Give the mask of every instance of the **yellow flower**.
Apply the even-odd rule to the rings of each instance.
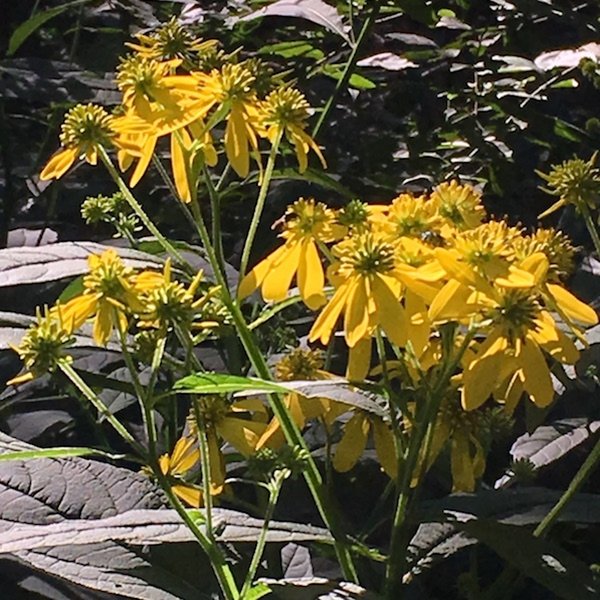
[[[342,438],[336,447],[332,465],[339,472],[349,471],[358,461],[365,449],[370,431],[372,433],[376,454],[382,468],[389,477],[395,479],[397,475],[397,467],[395,443],[394,436],[389,426],[380,418],[364,411],[355,409],[353,415],[345,425]]]
[[[214,107],[218,105],[215,116],[211,117],[212,126],[225,117],[227,121],[224,142],[227,156],[233,168],[240,177],[247,177],[249,170],[249,159],[251,151],[260,166],[258,143],[259,122],[258,101],[254,87],[255,78],[250,71],[240,64],[226,64],[219,70],[214,70],[210,73],[193,73],[195,84],[191,85],[181,77],[175,76],[172,80],[174,86],[182,85],[191,99],[195,97],[205,116]]]
[[[98,155],[98,146],[107,147],[112,144],[115,133],[112,127],[112,118],[102,107],[91,104],[84,105],[80,104],[69,110],[62,125],[60,137],[62,147],[46,164],[40,175],[40,180],[58,179],[63,176],[78,158],[82,158],[90,164],[96,165]]]
[[[238,292],[240,298],[247,297],[260,286],[265,301],[276,302],[285,299],[295,274],[303,302],[314,311],[325,303],[324,287],[325,279],[318,248],[318,243],[328,243],[340,238],[345,233],[345,228],[336,223],[334,212],[321,203],[317,203],[312,199],[305,200],[301,198],[289,207],[286,213],[288,219],[285,224],[281,237],[285,240],[285,244],[276,250],[252,269],[241,281]]]
[[[416,197],[405,192],[394,199],[386,212],[373,217],[373,221],[379,221],[382,229],[396,238],[406,236],[425,237],[433,231],[437,230],[439,226],[439,216],[436,211],[435,205],[424,196]]]
[[[97,344],[106,345],[114,327],[118,325],[119,329],[124,332],[127,328],[127,315],[128,311],[141,312],[142,307],[139,301],[137,292],[134,288],[134,271],[125,265],[115,251],[111,249],[99,255],[89,255],[88,260],[90,271],[84,278],[84,292],[60,307],[65,322],[69,324],[73,331],[79,328],[88,319],[94,317],[93,336]]]
[[[60,360],[71,361],[65,351],[74,341],[71,324],[65,321],[62,307],[58,307],[50,311],[45,307],[43,313],[38,306],[36,310],[36,322],[29,327],[18,346],[12,347],[23,362],[27,372],[17,376],[8,381],[6,385],[16,385],[27,382],[44,374],[54,372]]]
[[[186,482],[183,477],[199,463],[200,455],[196,441],[189,437],[182,437],[177,441],[171,454],[164,454],[158,458],[159,467],[162,473],[170,479],[175,479],[176,483],[171,486],[171,490],[182,500],[190,506],[197,508],[202,505],[202,491],[196,486]]]
[[[320,340],[323,344],[327,344],[341,314],[344,313],[344,332],[347,345],[352,348],[361,340],[371,336],[376,327],[381,327],[390,341],[399,346],[404,346],[407,340],[408,318],[400,300],[403,287],[424,298],[432,298],[436,292],[435,286],[427,281],[418,268],[395,261],[396,249],[384,236],[365,233],[345,239],[333,248],[333,253],[339,261],[331,267],[330,278],[337,289],[327,305],[318,316],[309,334],[309,341]]]
[[[154,31],[148,34],[136,33],[137,43],[126,43],[127,46],[133,49],[143,57],[163,61],[168,61],[174,59],[179,59],[191,66],[199,56],[216,48],[217,40],[203,40],[192,36],[190,32],[180,25],[174,16],[168,22],[162,25]]]
[[[265,423],[254,420],[255,414],[264,412],[264,407],[259,399],[251,399],[230,403],[221,395],[204,395],[197,400],[197,407],[201,415],[206,431],[211,472],[211,494],[215,495],[221,493],[225,484],[225,462],[220,448],[222,439],[229,443],[247,459],[255,450],[258,442],[266,427]],[[196,421],[192,419],[190,424],[193,433],[197,431]]]
[[[259,110],[261,123],[265,130],[264,134],[272,144],[283,133],[294,147],[299,166],[300,173],[304,172],[308,166],[307,155],[311,148],[319,158],[323,167],[326,168],[326,162],[317,144],[305,131],[307,119],[309,115],[310,106],[302,93],[295,89],[288,87],[283,87],[271,92],[260,105]]]
[[[469,185],[461,185],[455,179],[450,182],[443,183],[435,187],[429,199],[435,207],[438,213],[447,223],[447,227],[442,229],[442,233],[448,233],[453,229],[466,230],[478,227],[486,216],[485,210],[481,202],[481,193]]]
[[[277,381],[289,381],[300,380],[304,381],[332,379],[336,376],[323,370],[323,357],[321,352],[309,349],[295,348],[280,360],[275,367]],[[297,393],[290,393],[285,395],[284,402],[292,418],[296,423],[299,429],[303,429],[308,420],[323,417],[328,423],[347,410],[343,406],[324,398],[307,398]],[[278,419],[273,417],[258,442],[256,448],[258,450],[264,447],[277,448],[285,443],[285,438]]]

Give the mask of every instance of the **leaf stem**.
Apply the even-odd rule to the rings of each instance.
[[[256,233],[263,210],[275,166],[276,158],[283,134],[283,130],[279,130],[273,142],[264,174],[260,186],[259,193],[245,243],[243,249],[240,266],[240,279],[244,277],[247,269],[251,251]]]
[[[146,449],[139,443],[125,427],[114,415],[104,403],[84,381],[68,362],[62,360],[57,364],[61,370],[83,395],[110,424],[121,437],[136,450],[139,455],[143,457],[147,457]]]
[[[346,65],[343,72],[326,104],[322,110],[318,120],[312,132],[312,137],[316,137],[327,118],[340,91],[345,88],[352,74],[357,61],[359,52],[371,29],[379,13],[381,0],[373,0],[371,12],[365,21]]]
[[[582,214],[584,221],[592,239],[597,255],[600,259],[600,238],[589,209],[589,208],[585,202],[581,201],[578,206]]]
[[[100,158],[121,192],[132,209],[146,228],[157,240],[161,245],[167,254],[168,254],[176,261],[181,264],[186,264],[182,256],[170,242],[162,235],[136,199],[113,164],[105,148],[99,145],[98,152]]]

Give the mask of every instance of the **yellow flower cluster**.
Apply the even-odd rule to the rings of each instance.
[[[265,300],[274,302],[286,297],[295,275],[301,298],[310,309],[320,311],[309,334],[309,340],[328,344],[341,318],[343,322],[343,335],[350,352],[347,376],[360,381],[370,372],[372,341],[378,334],[409,353],[416,364],[434,364],[429,360],[439,342],[440,326],[450,322],[474,337],[454,378],[459,381],[462,406],[466,411],[475,409],[492,397],[512,411],[525,391],[536,406],[547,406],[553,398],[548,359],[572,365],[579,356],[572,337],[582,337],[581,327],[597,324],[596,312],[562,287],[559,278],[572,262],[573,249],[563,235],[553,230],[539,230],[532,234],[486,217],[479,193],[472,187],[454,181],[437,186],[430,195],[400,194],[389,206],[369,205],[355,200],[338,212],[312,200],[298,200],[287,211],[281,236],[285,243],[257,265],[241,282],[238,296],[245,297],[260,287]],[[325,286],[324,258],[329,262],[326,272],[330,287]],[[564,333],[565,326],[573,335]]]
[[[311,107],[302,93],[267,73],[267,67],[255,59],[236,63],[236,55],[225,55],[217,50],[217,41],[196,39],[173,20],[151,34],[138,36],[138,43],[127,45],[134,51],[122,60],[117,70],[117,85],[122,95],[121,103],[112,115],[96,105],[78,105],[69,111],[62,128],[61,140],[62,148],[50,160],[41,173],[41,179],[58,179],[81,157],[91,164],[97,164],[98,148],[116,148],[120,169],[125,171],[134,166],[130,181],[130,186],[135,186],[147,170],[160,139],[169,136],[173,179],[180,199],[185,202],[191,201],[194,186],[203,165],[216,166],[219,154],[212,135],[216,127],[225,121],[223,144],[228,161],[239,176],[246,177],[249,172],[251,155],[261,167],[259,139],[264,139],[276,146],[284,136],[293,147],[302,173],[307,167],[307,154],[312,149],[325,167],[324,158],[314,140],[304,131]]]
[[[50,309],[34,323],[16,350],[29,370],[28,374],[13,379],[11,383],[20,383],[53,369],[59,353],[76,332],[89,320],[93,321],[92,339],[100,346],[105,346],[115,330],[119,334],[125,335],[133,322],[139,328],[153,328],[165,334],[173,327],[182,326],[190,330],[197,329],[209,332],[220,323],[215,320],[214,307],[210,304],[219,288],[215,286],[203,286],[203,272],[199,271],[187,289],[182,283],[173,280],[170,261],[166,262],[163,272],[148,270],[137,272],[126,266],[114,249],[108,249],[100,255],[90,255],[88,259],[89,271],[83,278],[83,292],[62,304],[58,304]]]

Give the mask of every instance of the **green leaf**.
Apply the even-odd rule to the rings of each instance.
[[[324,55],[323,51],[314,47],[313,45],[305,41],[298,40],[300,41],[290,41],[267,45],[260,48],[257,54],[278,55],[287,58],[301,56],[318,60],[322,59]]]
[[[8,57],[12,56],[25,41],[29,36],[45,23],[56,16],[57,16],[74,6],[86,3],[90,0],[75,0],[58,6],[57,6],[42,12],[37,13],[17,27],[10,38],[7,53]]]
[[[256,378],[250,378],[241,376],[219,373],[198,373],[192,375],[186,376],[175,383],[174,388],[178,391],[183,393],[206,394],[223,394],[242,391],[253,390],[265,392],[284,393],[289,393],[286,388],[273,382]]]
[[[559,136],[570,141],[575,142],[582,142],[582,135],[586,135],[584,131],[569,123],[559,118],[554,118],[554,133]]]
[[[259,582],[253,585],[245,595],[244,598],[247,600],[257,600],[271,593],[272,591],[270,587],[264,583]]]
[[[374,82],[361,75],[354,73],[356,74],[352,74],[348,82],[351,87],[358,89],[374,89],[378,86]]]
[[[67,302],[73,298],[82,294],[84,290],[84,276],[80,276],[75,279],[71,281],[59,296],[58,301],[63,304]]]
[[[315,169],[309,168],[302,174],[292,168],[288,168],[274,171],[272,179],[296,180],[307,181],[333,191],[348,199],[354,199],[357,195],[341,184],[333,177]]]
[[[64,458],[85,456],[94,455],[102,456],[113,459],[121,459],[126,455],[117,455],[104,452],[96,449],[85,447],[54,447],[56,448],[29,450],[1,453],[0,456],[0,462],[19,460],[24,460],[44,458]]]

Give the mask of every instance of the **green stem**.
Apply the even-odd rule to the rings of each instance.
[[[143,446],[137,442],[128,430],[124,426],[112,413],[104,403],[84,381],[68,362],[64,361],[59,361],[59,368],[78,389],[84,396],[108,422],[123,439],[134,448],[139,455],[143,457],[147,457],[147,452]]]
[[[410,541],[410,532],[407,526],[408,517],[412,496],[412,479],[421,453],[423,441],[430,426],[436,416],[447,385],[475,333],[474,329],[470,327],[461,346],[453,356],[448,358],[442,368],[436,385],[428,389],[422,420],[417,418],[417,424],[411,436],[403,467],[403,473],[399,496],[394,517],[388,563],[386,572],[385,597],[394,600],[402,597],[404,591],[403,586],[403,577],[406,569],[407,557],[407,547]]]
[[[214,542],[214,536],[212,516],[212,510],[213,506],[211,485],[212,481],[209,448],[206,422],[198,407],[198,401],[195,397],[193,400],[193,408],[197,429],[197,436],[200,453],[203,489],[203,499],[205,511],[207,537]]]
[[[281,397],[273,394],[268,396],[270,407],[278,420],[290,446],[304,450],[307,455],[307,466],[304,476],[320,514],[324,522],[332,534],[337,555],[343,573],[346,580],[358,583],[358,579],[349,548],[348,541],[342,530],[339,518],[331,505],[319,470],[296,424],[291,417]],[[197,223],[198,231],[223,294],[223,301],[232,316],[238,335],[248,357],[258,377],[268,380],[272,379],[268,365],[260,350],[237,302],[232,298],[226,281],[223,274],[219,271],[215,253],[210,242],[209,235],[201,215]]]
[[[341,77],[338,81],[334,90],[323,109],[315,126],[312,132],[312,137],[316,137],[328,116],[340,91],[345,88],[352,74],[357,61],[359,52],[371,29],[379,13],[381,0],[374,0],[372,4],[372,8],[371,12],[365,21],[354,46],[348,61],[345,66]]]
[[[600,259],[600,238],[592,217],[589,208],[585,202],[582,202],[578,205],[584,219],[584,221],[592,239],[597,255]]]
[[[546,534],[556,521],[566,506],[568,504],[597,467],[600,460],[600,440],[598,440],[590,453],[573,478],[567,489],[562,495],[558,501],[547,515],[535,529],[533,535],[537,537],[542,537]]]
[[[244,246],[241,259],[240,268],[240,279],[243,278],[246,272],[255,236],[264,207],[265,202],[274,170],[277,154],[284,130],[280,130],[274,140],[271,149],[264,175],[262,179],[256,204]]]
[[[220,200],[218,192],[213,184],[210,174],[205,164],[203,167],[203,171],[205,183],[208,191],[211,208],[211,217],[212,243],[218,263],[222,272],[225,272],[225,262],[223,248],[221,229],[220,210]]]
[[[239,595],[238,588],[230,568],[227,564],[225,559],[217,544],[207,537],[173,492],[167,478],[157,466],[154,470],[157,478],[171,505],[176,511],[190,530],[208,557],[212,568],[216,576],[224,596],[225,600],[239,600]]]
[[[265,548],[269,526],[272,519],[283,483],[290,472],[284,469],[275,472],[269,486],[269,496],[268,503],[263,520],[263,524],[261,530],[243,586],[241,592],[240,596],[242,600],[245,598],[252,585]]]
[[[105,148],[101,146],[98,149],[99,156],[123,195],[132,209],[146,228],[157,240],[161,245],[167,254],[180,264],[185,264],[185,261],[181,255],[175,248],[160,232],[133,195],[113,164]]]

